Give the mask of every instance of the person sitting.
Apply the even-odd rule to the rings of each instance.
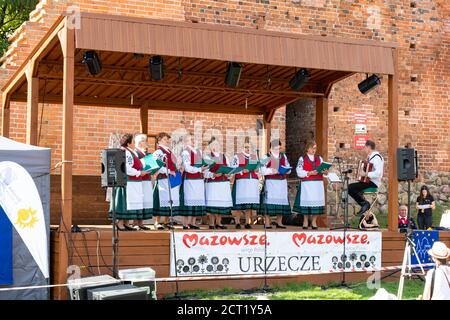
[[[363,195],[363,190],[370,188],[377,188],[380,186],[383,175],[384,160],[380,153],[375,150],[375,141],[367,140],[365,144],[364,150],[367,155],[367,161],[373,165],[373,170],[367,173],[363,172],[361,174],[364,178],[367,174],[367,177],[371,180],[368,182],[359,182],[351,183],[348,187],[348,194],[362,207],[358,213],[360,216],[370,209],[370,204]]]
[[[450,257],[450,251],[444,243],[439,241],[436,241],[428,252],[435,264],[435,268],[428,271],[425,281],[425,285],[423,295],[423,300],[450,300],[450,267],[446,265]]]
[[[362,215],[360,219],[359,228],[360,229],[364,230],[365,229],[375,229],[379,228],[379,225],[377,220],[375,216],[372,212],[368,212],[366,215]]]
[[[402,205],[399,207],[398,222],[398,228],[400,232],[406,232],[406,231],[408,227],[408,209],[406,205]],[[413,218],[411,217],[410,216],[409,223],[411,229],[417,229],[417,227]]]

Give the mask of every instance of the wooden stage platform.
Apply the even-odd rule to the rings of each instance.
[[[170,251],[170,231],[140,231],[136,232],[119,232],[119,269],[134,268],[148,266],[156,270],[156,278],[169,277]],[[69,250],[69,265],[78,265],[81,269],[81,276],[86,276],[104,274],[112,274],[112,230],[111,226],[79,226],[86,231],[79,233],[73,233],[66,239]],[[265,279],[260,279],[184,281],[179,283],[179,291],[184,291],[198,289],[204,289],[213,290],[228,287],[245,289],[262,288]],[[382,267],[389,266],[401,265],[405,243],[405,234],[383,230],[382,239]],[[323,284],[333,281],[341,281],[342,273],[333,273],[318,275],[305,275],[292,277],[274,278],[268,278],[269,285],[297,281],[306,281],[318,284]],[[51,231],[51,279],[57,279],[58,265],[58,243],[61,239],[56,230]],[[157,283],[158,298],[162,298],[167,295],[175,292],[175,283]],[[368,275],[362,272],[346,274],[346,280],[350,282],[367,280]],[[450,232],[440,232],[440,240],[450,245]],[[298,227],[288,227],[287,231],[305,231]],[[233,226],[230,230],[215,230],[219,232],[232,232],[236,231]],[[262,226],[255,226],[253,230],[263,231]],[[398,281],[398,275],[389,278]],[[280,231],[282,229],[273,229],[266,232]],[[205,228],[197,232],[211,231]],[[311,230],[305,232],[316,232]]]

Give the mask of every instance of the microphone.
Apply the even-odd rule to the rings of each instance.
[[[332,160],[338,160],[338,161],[343,159],[340,157],[336,156],[332,158],[334,159]]]
[[[353,172],[352,168],[349,168],[345,170],[341,173],[345,174],[348,174]]]

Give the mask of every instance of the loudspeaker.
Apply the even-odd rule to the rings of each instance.
[[[310,77],[310,75],[307,69],[301,69],[297,71],[293,78],[289,81],[289,85],[291,89],[298,91],[302,88],[303,88],[305,84],[306,84]]]
[[[162,80],[164,77],[164,62],[162,57],[160,56],[151,56],[149,66],[151,77],[154,80]]]
[[[126,171],[126,162],[125,151],[120,149],[104,149],[101,154],[101,187],[125,187],[127,182]]]
[[[416,163],[417,158],[415,149],[411,148],[397,148],[397,177],[399,181],[415,180],[417,172]]]
[[[227,66],[227,68],[225,80],[225,84],[230,87],[236,87],[238,86],[242,70],[242,66],[238,63],[234,62],[229,62]]]
[[[86,65],[86,70],[92,75],[96,75],[101,72],[102,68],[101,62],[96,52],[91,50],[92,51],[88,51],[84,52],[82,63]]]

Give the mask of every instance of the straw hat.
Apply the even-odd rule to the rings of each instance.
[[[444,243],[439,241],[436,241],[430,250],[428,250],[428,254],[433,257],[439,259],[448,259],[450,256],[450,251]]]

